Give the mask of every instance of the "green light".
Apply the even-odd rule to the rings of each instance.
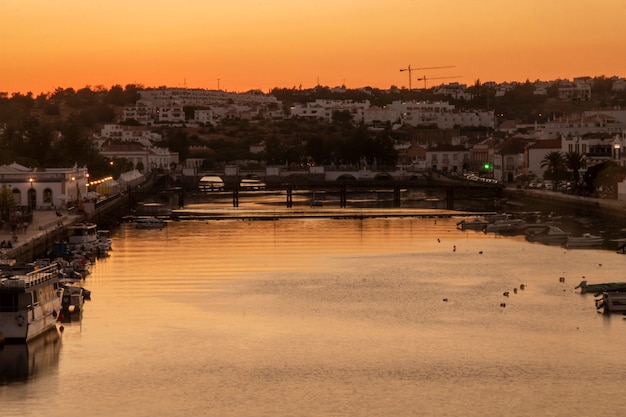
[[[487,170],[491,169],[492,168],[491,164],[487,163],[484,164],[484,169]]]

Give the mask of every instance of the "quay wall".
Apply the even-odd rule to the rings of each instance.
[[[556,213],[563,214],[569,213],[575,215],[602,217],[615,219],[620,221],[626,221],[626,202],[614,200],[585,197],[544,190],[530,190],[506,189],[504,192],[504,198],[522,205],[530,211],[552,211]]]
[[[54,247],[55,243],[67,238],[67,228],[74,224],[82,222],[92,222],[98,224],[100,229],[110,227],[118,223],[127,212],[128,202],[128,196],[118,195],[93,208],[89,212],[75,213],[66,213],[59,217],[53,210],[36,210],[33,214],[33,221],[26,232],[16,234],[12,249],[2,249],[1,258],[14,260],[18,262],[29,262],[40,257],[44,257],[50,249]],[[7,235],[9,239],[13,240],[13,236]]]

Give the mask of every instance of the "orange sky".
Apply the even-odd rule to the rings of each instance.
[[[445,82],[505,81],[548,80],[581,76],[626,76],[626,0],[358,0],[181,0],[175,1],[153,0],[38,0],[20,1],[0,0],[0,92],[38,93],[53,91],[57,88],[141,84],[147,87],[164,86],[215,89],[219,87],[229,91],[268,90],[274,87],[312,87],[319,83],[330,87],[345,84],[348,88],[408,86],[408,73],[398,71],[409,66],[413,68],[449,66],[453,68],[413,71],[412,86],[418,89],[425,85],[416,78],[430,78],[428,86]]]

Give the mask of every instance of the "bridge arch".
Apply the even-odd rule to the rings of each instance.
[[[343,174],[336,178],[337,183],[338,182],[357,182],[357,178],[355,176],[348,174]]]
[[[392,175],[386,172],[380,172],[382,173],[377,173],[374,178],[376,180],[393,180],[393,179]]]

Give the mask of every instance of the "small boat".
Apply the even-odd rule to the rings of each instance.
[[[626,292],[603,292],[598,299],[595,300],[596,309],[600,310],[601,309],[606,313],[620,312],[625,313],[626,311]]]
[[[503,234],[512,234],[523,233],[526,228],[526,222],[521,219],[509,219],[507,220],[499,220],[489,224],[484,229],[485,233],[491,233],[493,232]]]
[[[462,220],[456,224],[457,228],[461,230],[478,230],[483,231],[490,223],[486,219],[480,218],[475,218],[470,220],[466,219]]]
[[[573,237],[569,236],[565,244],[565,248],[599,248],[603,246],[604,242],[604,238],[601,236],[593,235],[589,233],[586,233],[581,236]]]
[[[526,240],[533,242],[539,242],[548,245],[562,245],[566,243],[570,234],[555,226],[546,226],[543,230],[536,232],[532,233],[527,233]]]
[[[139,218],[135,220],[136,228],[141,229],[162,229],[166,224],[164,220],[154,217],[142,217],[144,218]]]
[[[69,317],[73,314],[82,313],[84,302],[91,299],[91,292],[85,288],[75,285],[61,284],[64,290],[62,301],[62,309],[58,319],[61,321],[65,321],[66,317],[63,316],[67,315]]]
[[[588,284],[586,280],[582,280],[574,289],[580,289],[581,294],[584,293],[589,293],[598,294],[604,292],[626,291],[626,282],[615,282],[592,284]]]
[[[28,341],[55,327],[58,315],[62,308],[63,289],[59,282],[58,264],[54,263],[41,268],[33,264],[29,267],[25,266],[14,270],[4,269],[0,278],[0,332],[7,341],[24,342]]]

